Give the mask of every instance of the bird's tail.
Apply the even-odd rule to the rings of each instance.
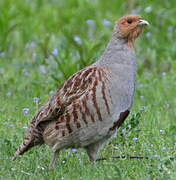
[[[23,142],[16,151],[12,159],[13,160],[15,160],[18,156],[23,154],[31,148],[37,145],[42,144],[43,144],[43,142],[41,138],[41,136],[34,136],[30,134],[32,133],[29,133],[26,137]]]
[[[14,160],[20,155],[21,155],[27,151],[34,146],[34,138],[30,137],[32,136],[27,136],[24,140],[23,142],[16,151],[12,159],[13,160]]]

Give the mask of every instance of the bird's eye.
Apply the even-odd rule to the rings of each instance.
[[[132,19],[128,19],[127,21],[129,25],[130,24],[132,23]]]

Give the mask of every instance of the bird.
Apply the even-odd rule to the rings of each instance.
[[[136,59],[134,43],[135,39],[143,32],[145,26],[150,24],[139,15],[130,14],[122,17],[115,22],[114,30],[105,50],[97,61],[74,74],[64,82],[62,86],[57,91],[39,110],[33,118],[31,119],[29,129],[25,137],[23,142],[16,151],[12,159],[13,160],[33,147],[37,145],[47,144],[53,151],[53,155],[49,167],[54,168],[59,155],[60,150],[71,148],[83,148],[87,153],[90,160],[91,161],[95,162],[100,151],[116,133],[118,128],[122,125],[129,114],[133,103],[133,98],[135,90],[136,74]]]

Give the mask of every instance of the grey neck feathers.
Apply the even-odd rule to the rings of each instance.
[[[135,53],[134,48],[130,48],[128,45],[127,39],[121,37],[118,31],[116,30],[115,29],[112,35],[111,39],[106,48],[103,54],[97,62],[99,64],[111,64],[115,63],[122,64],[131,65],[135,65]]]

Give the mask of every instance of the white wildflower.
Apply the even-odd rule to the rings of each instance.
[[[147,7],[143,10],[147,13],[150,13],[152,11],[152,7],[150,6]]]
[[[59,50],[56,48],[54,48],[52,52],[53,55],[57,56],[59,54]]]
[[[148,108],[145,106],[141,106],[140,110],[144,111],[145,110]]]
[[[78,152],[78,149],[74,148],[72,148],[71,151],[74,152]]]
[[[147,38],[151,38],[152,35],[151,32],[147,32],[146,34],[145,32],[145,35]]]
[[[23,108],[22,110],[24,115],[28,115],[30,110],[28,109],[30,108]]]
[[[47,72],[46,67],[44,65],[40,65],[39,67],[39,71],[43,74],[46,74]]]
[[[173,32],[174,28],[174,26],[168,26],[168,30],[169,32]]]
[[[144,96],[140,96],[140,99],[144,99]]]
[[[162,72],[162,76],[165,77],[167,75],[166,72]]]
[[[170,150],[168,149],[170,148],[164,147],[163,146],[162,151],[166,152]]]
[[[103,25],[106,26],[112,26],[112,24],[109,20],[105,19],[103,19]]]
[[[137,142],[139,140],[137,139],[139,138],[135,137],[134,136],[133,141]]]
[[[126,133],[126,129],[124,129],[126,128],[122,129],[122,133],[125,137]]]
[[[129,124],[128,127],[128,129],[131,129],[131,124]]]
[[[23,129],[29,129],[29,127],[27,126],[23,126]]]
[[[10,91],[6,93],[6,96],[10,97],[11,95],[12,97],[12,92]]]
[[[51,95],[51,96],[55,94],[56,92],[52,90],[48,93]]]
[[[41,166],[37,166],[38,169],[45,170],[45,168]]]
[[[82,41],[80,37],[78,36],[74,36],[74,41],[78,43],[78,44],[82,44]]]
[[[90,19],[89,19],[85,21],[87,22],[87,24],[94,27],[96,24],[94,20]]]
[[[39,104],[40,102],[40,98],[38,97],[34,97],[33,100],[34,103]]]
[[[0,52],[0,57],[4,57],[5,55],[5,53],[4,52]]]
[[[156,159],[160,159],[160,155],[153,155],[152,157]]]
[[[35,48],[36,47],[36,43],[33,41],[31,42],[26,45],[28,49],[29,48]]]
[[[31,74],[29,72],[25,71],[24,74],[25,76],[29,76]]]
[[[163,131],[161,128],[160,133],[160,134],[164,135],[166,133],[164,129]]]

